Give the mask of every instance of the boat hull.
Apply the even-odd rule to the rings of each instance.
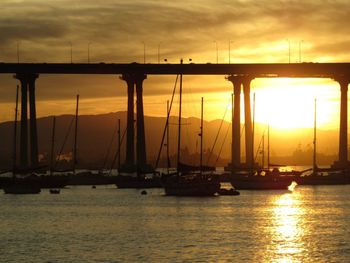
[[[158,188],[162,187],[161,183],[159,178],[146,178],[142,177],[140,178],[132,176],[118,176],[116,180],[116,185],[119,189],[132,188],[140,189],[143,188]]]
[[[3,188],[5,194],[39,194],[41,191],[40,185],[38,183],[28,180],[22,179],[18,179],[20,180],[14,180],[8,185]]]
[[[196,175],[188,177],[183,177],[174,175],[163,179],[163,184],[164,190],[166,195],[171,196],[212,196],[216,195],[219,191],[221,186],[219,180],[214,179],[210,177],[204,177],[202,178]]]
[[[175,186],[170,185],[164,186],[165,194],[171,196],[214,196],[218,191],[220,187],[220,186],[215,185],[211,184],[202,184],[204,185],[200,185],[188,186],[189,185],[184,186],[174,185]]]
[[[69,176],[63,175],[54,175],[50,176],[38,176],[37,179],[40,186],[40,188],[63,188],[68,185],[69,180]]]
[[[235,189],[240,190],[288,190],[288,188],[291,184],[293,182],[293,178],[291,177],[282,177],[256,176],[236,176],[232,178],[231,183],[234,187]]]
[[[298,185],[343,185],[350,184],[350,180],[348,177],[344,176],[317,176],[309,175],[311,176],[296,177],[295,180]]]

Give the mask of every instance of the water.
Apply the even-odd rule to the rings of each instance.
[[[140,190],[126,189],[116,189],[111,186],[97,186],[97,190],[81,186],[62,190],[60,195],[51,195],[47,189],[39,195],[17,196],[0,194],[0,262],[350,262],[350,186],[297,187],[292,193],[281,191],[241,191],[241,196],[227,196],[207,198],[184,198],[163,196],[163,189],[147,190],[149,195],[140,195]]]

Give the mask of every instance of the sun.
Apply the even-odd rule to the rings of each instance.
[[[316,98],[317,127],[322,128],[327,128],[331,126],[336,126],[339,119],[339,101],[335,99],[339,96],[339,89],[334,87],[335,83],[322,82],[312,79],[305,80],[301,79],[291,79],[285,78],[281,79],[255,80],[257,81],[252,83],[252,92],[255,93],[255,118],[256,122],[269,124],[271,126],[281,129],[310,128],[314,126],[315,100]]]

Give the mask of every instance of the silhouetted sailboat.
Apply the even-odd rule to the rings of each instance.
[[[254,162],[254,158],[252,155],[251,166],[250,171],[237,171],[232,169],[231,174],[231,184],[238,190],[287,190],[289,185],[293,182],[293,177],[287,176],[281,176],[278,174],[272,173],[268,173],[263,175],[259,173],[259,169],[256,169]],[[255,93],[253,99],[253,130],[252,135],[254,137],[255,111]],[[254,148],[251,152],[254,153]],[[252,141],[254,142],[253,138]]]
[[[314,135],[313,144],[314,148],[313,151],[313,162],[312,173],[308,174],[304,173],[295,177],[295,181],[296,181],[298,185],[342,185],[350,183],[350,179],[346,169],[322,168],[317,167],[316,144],[316,135],[317,127],[316,123],[317,118],[316,111],[317,107],[316,106],[317,101],[315,97],[314,106]]]
[[[220,186],[219,178],[210,173],[204,173],[202,169],[202,153],[203,131],[203,99],[202,97],[201,118],[201,131],[200,135],[201,139],[200,162],[200,168],[199,172],[189,172],[181,171],[180,153],[181,139],[181,121],[182,87],[182,73],[180,76],[180,92],[178,128],[178,141],[177,154],[178,158],[177,163],[177,170],[175,173],[163,175],[162,181],[166,195],[179,196],[212,196],[219,192]],[[169,111],[168,116],[169,118]],[[182,59],[181,62],[182,65]]]
[[[118,148],[116,158],[118,155],[118,176],[115,176],[113,180],[118,189],[135,188],[135,189],[152,188],[158,188],[162,187],[159,174],[149,165],[146,165],[146,167],[141,167],[144,169],[137,169],[137,171],[126,171],[121,169],[120,160],[121,146],[120,133],[120,123],[119,121],[118,138]],[[123,137],[124,139],[124,134]]]
[[[13,167],[13,173],[12,177],[3,188],[5,194],[37,194],[41,192],[41,189],[38,181],[33,177],[29,175],[25,175],[21,177],[17,177],[16,175],[16,171],[17,165],[16,166],[17,152],[17,124],[18,102],[18,94],[19,88],[17,85],[16,100],[15,116],[14,127],[14,140]]]
[[[115,182],[112,177],[100,172],[94,172],[90,170],[77,171],[78,157],[78,134],[79,112],[79,100],[80,96],[77,93],[76,99],[75,122],[74,137],[72,163],[72,171],[67,174],[69,177],[68,185],[92,185],[107,184],[111,184]]]
[[[50,160],[49,167],[49,174],[45,173],[46,174],[37,173],[39,174],[33,174],[38,181],[41,188],[61,188],[65,187],[68,183],[69,179],[69,176],[64,174],[54,174],[54,161],[55,157],[54,153],[55,131],[56,122],[56,118],[54,115],[52,125],[51,146]]]
[[[305,172],[310,170],[311,169],[301,170],[303,171],[295,170],[287,170],[287,165],[283,164],[279,164],[273,163],[270,162],[270,125],[268,125],[267,132],[267,167],[264,166],[264,156],[261,158],[263,159],[262,163],[262,169],[258,170],[259,174],[266,176],[266,175],[283,176],[296,176],[300,175]],[[263,152],[264,150],[264,145],[263,147]]]

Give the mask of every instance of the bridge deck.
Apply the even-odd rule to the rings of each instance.
[[[259,64],[167,64],[140,64],[136,63],[126,64],[102,63],[79,64],[73,63],[0,63],[0,74],[13,73],[27,73],[50,74],[117,74],[132,73],[158,75],[174,75],[178,74],[191,75],[249,75],[255,77],[290,77],[313,78],[330,78],[346,76],[350,76],[350,63],[293,63],[289,64],[283,63]]]

